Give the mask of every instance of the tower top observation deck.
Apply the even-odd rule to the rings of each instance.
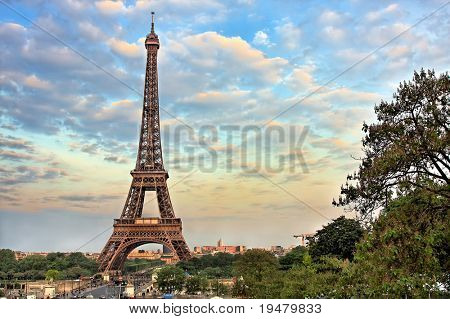
[[[154,12],[151,12],[152,19],[151,26],[151,32],[147,35],[145,43],[146,48],[149,49],[150,46],[157,46],[157,49],[159,49],[160,45],[158,35],[155,33],[154,28]]]

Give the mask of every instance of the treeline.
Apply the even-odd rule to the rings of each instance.
[[[232,265],[239,257],[239,255],[233,255],[226,253],[218,253],[215,255],[206,255],[199,258],[193,258],[187,261],[182,261],[177,264],[178,267],[184,270],[187,274],[192,275],[198,275],[209,279],[228,278],[232,277]]]
[[[92,276],[97,272],[98,266],[97,262],[84,256],[82,253],[78,252],[67,255],[60,253],[50,253],[46,256],[34,255],[28,256],[18,261],[15,258],[14,251],[7,249],[0,249],[0,279],[7,280],[32,280],[53,279],[77,279],[83,276]]]

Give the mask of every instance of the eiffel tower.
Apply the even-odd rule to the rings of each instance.
[[[149,243],[162,244],[172,252],[175,259],[184,260],[191,258],[191,254],[182,233],[182,223],[180,218],[176,218],[171,202],[167,185],[168,174],[163,165],[160,131],[157,62],[157,53],[160,46],[158,37],[154,30],[154,13],[152,12],[151,32],[146,37],[145,45],[147,52],[147,58],[142,119],[139,146],[135,169],[131,172],[132,180],[129,192],[120,218],[114,220],[113,233],[103,249],[99,257],[99,271],[115,273],[122,270],[125,259],[132,250],[141,245]],[[156,192],[160,216],[155,218],[143,218],[142,213],[146,191]]]

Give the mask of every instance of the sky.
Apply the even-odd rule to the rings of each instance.
[[[414,71],[425,67],[441,73],[449,70],[449,8],[444,1],[261,1],[253,0],[81,1],[0,0],[0,247],[26,251],[100,251],[111,233],[112,220],[120,216],[128,192],[137,152],[146,61],[145,36],[150,30],[150,12],[155,11],[155,28],[161,43],[158,55],[159,93],[164,164],[170,175],[168,185],[176,215],[183,219],[183,232],[189,246],[212,245],[221,237],[225,244],[258,247],[299,244],[293,234],[312,233],[342,214],[351,217],[355,214],[331,205],[347,175],[356,169],[361,152],[362,124],[375,122],[374,106],[382,100],[389,100],[401,81],[411,79]],[[157,216],[152,193],[147,193],[144,217]]]

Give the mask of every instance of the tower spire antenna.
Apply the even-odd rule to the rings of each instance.
[[[152,11],[151,14],[152,18],[151,19],[151,33],[154,33],[154,16],[155,12]]]

